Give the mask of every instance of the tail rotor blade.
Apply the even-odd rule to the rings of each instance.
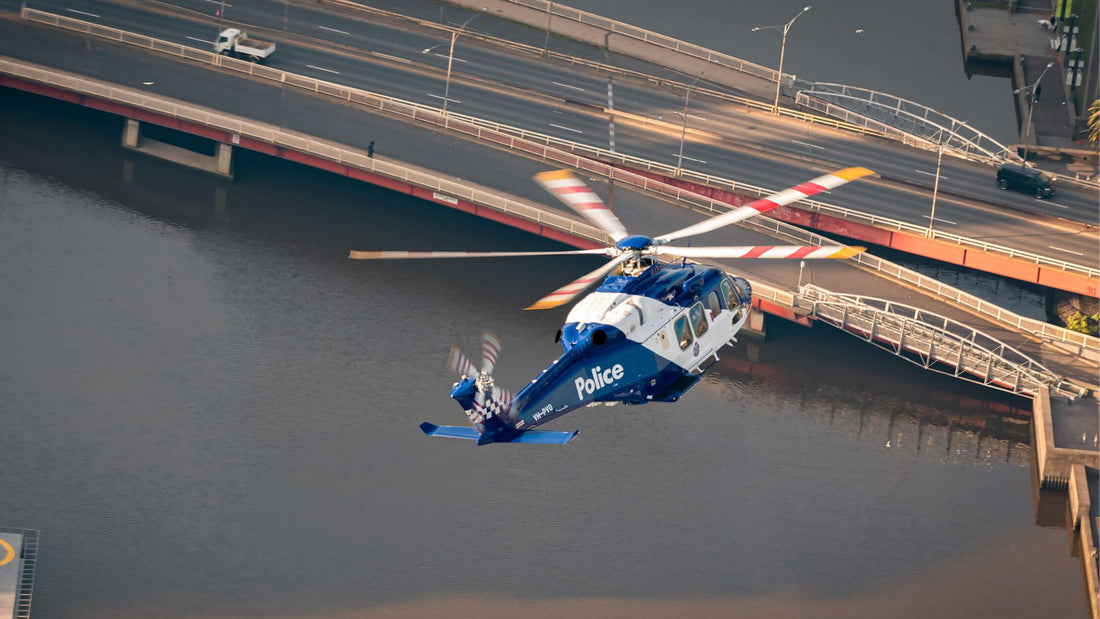
[[[874,174],[870,169],[859,167],[852,167],[822,176],[776,193],[688,227],[654,238],[654,244],[659,245],[678,239],[705,233],[796,201],[840,186],[854,180]]]
[[[447,367],[457,374],[468,376],[476,376],[477,372],[470,360],[456,347],[452,347],[448,360]]]
[[[489,331],[483,331],[482,338],[482,362],[481,371],[491,376],[501,349],[501,342],[498,336]]]
[[[571,301],[597,282],[604,276],[626,260],[637,256],[637,251],[629,251],[622,254],[601,267],[571,282],[540,299],[525,309],[530,310],[538,310],[554,308],[567,303]]]
[[[621,222],[599,197],[584,183],[567,170],[557,170],[538,173],[534,179],[545,189],[569,207],[608,233],[616,242],[629,235]]]
[[[654,249],[657,254],[689,258],[748,258],[771,259],[846,259],[865,251],[865,247],[831,246],[734,246],[700,247],[659,246]]]

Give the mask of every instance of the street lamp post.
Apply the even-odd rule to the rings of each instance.
[[[474,13],[456,30],[452,32],[449,49],[447,68],[445,82],[445,90],[443,98],[443,103],[442,112],[444,116],[447,114],[447,108],[449,100],[449,87],[452,69],[454,48],[457,38],[470,22],[481,13]],[[422,53],[426,53],[433,48],[424,49]],[[482,11],[488,11],[488,7],[483,7]]]
[[[682,170],[682,165],[684,146],[686,134],[686,124],[690,93],[700,78],[702,73],[693,80],[690,87],[687,88],[685,92],[684,108],[682,114],[678,114],[682,119],[681,136],[677,167],[678,175]]]
[[[933,232],[934,217],[938,192],[938,186],[940,182],[940,177],[942,157],[946,143],[943,137],[941,129],[941,134],[938,143],[937,165],[936,170],[928,228],[925,237],[931,237]]]
[[[753,32],[766,29],[780,29],[782,33],[781,42],[781,51],[778,71],[776,91],[773,107],[773,114],[778,114],[779,108],[779,101],[781,85],[783,77],[783,67],[785,52],[785,44],[788,31],[795,21],[803,14],[811,9],[811,6],[805,6],[801,11],[785,24],[752,28]]]
[[[1053,66],[1054,61],[1048,63],[1039,77],[1033,84],[1014,90],[1012,94],[1017,94],[1023,91],[1027,91],[1027,96],[1029,104],[1027,118],[1025,125],[1023,162],[1025,166],[1027,165],[1028,151],[1032,130],[1032,117],[1035,104],[1035,95],[1046,72]]]

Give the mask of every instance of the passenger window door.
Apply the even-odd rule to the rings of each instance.
[[[674,324],[674,329],[676,338],[679,345],[682,350],[686,350],[691,344],[693,340],[692,335],[691,328],[689,323],[687,314],[684,314],[677,318]]]
[[[708,330],[709,326],[702,303],[695,303],[690,310],[690,315],[691,321],[694,327],[695,336],[700,337]]]
[[[710,317],[712,321],[716,318],[721,311],[722,308],[717,291],[712,291],[707,295],[707,300],[710,313]]]

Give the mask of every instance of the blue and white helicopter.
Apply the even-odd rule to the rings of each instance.
[[[788,259],[847,258],[864,250],[855,247],[767,246],[686,247],[667,245],[671,241],[708,232],[874,173],[856,166],[825,175],[674,232],[651,238],[629,234],[621,222],[593,191],[567,170],[544,172],[534,177],[542,186],[574,210],[607,232],[616,244],[608,248],[543,252],[454,252],[352,251],[348,257],[361,259],[458,258],[593,254],[613,258],[606,264],[543,297],[526,309],[548,309],[571,302],[603,277],[602,285],[574,305],[557,337],[565,352],[515,395],[495,385],[491,376],[502,344],[491,332],[483,333],[481,369],[453,347],[448,366],[462,376],[449,393],[467,414],[472,426],[441,426],[425,422],[419,427],[429,436],[475,440],[480,445],[495,443],[566,444],[579,433],[533,429],[567,413],[595,403],[645,404],[649,402],[675,402],[693,386],[716,359],[719,347],[736,343],[735,336],[747,319],[751,306],[751,287],[746,279],[729,275],[717,268],[687,262],[686,258],[769,258]],[[680,262],[661,264],[660,257],[681,258]]]

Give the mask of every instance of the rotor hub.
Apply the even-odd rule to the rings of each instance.
[[[643,235],[633,235],[622,238],[618,241],[616,246],[619,250],[624,251],[632,250],[637,251],[643,250],[649,247],[653,244],[653,239]]]

